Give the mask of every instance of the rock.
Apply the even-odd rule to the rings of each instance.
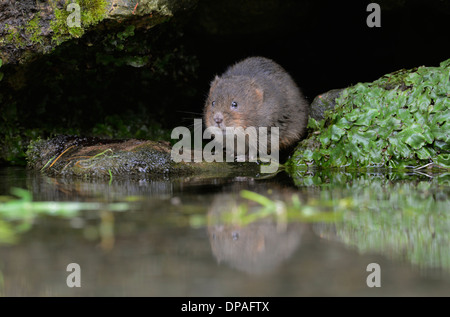
[[[138,28],[150,28],[168,19],[180,11],[192,10],[199,0],[185,0],[181,1],[167,0],[142,0],[137,2],[130,0],[76,0],[75,3],[79,5],[80,26],[76,26],[76,21],[77,8],[67,8],[73,2],[69,0],[50,1],[18,0],[0,2],[0,57],[4,64],[11,64],[24,63],[39,54],[46,54],[65,41],[83,36],[86,32],[96,29],[101,22],[102,27],[114,27],[119,23],[124,23],[128,22]],[[74,23],[75,26],[69,26],[69,22]]]
[[[118,176],[146,178],[144,177],[163,178],[170,176],[191,176],[210,177],[242,175],[247,176],[257,176],[259,172],[259,165],[255,163],[198,162],[174,162],[171,158],[171,148],[169,143],[164,141],[153,141],[132,139],[120,140],[102,139],[94,137],[85,137],[62,135],[48,140],[39,140],[31,142],[27,151],[28,168],[42,172],[50,176],[62,176],[90,178],[110,178]]]
[[[421,169],[426,167],[450,169],[450,59],[440,63],[440,67],[418,67],[407,70],[403,69],[383,76],[374,82],[357,84],[342,90],[332,91],[316,98],[314,106],[314,117],[325,119],[318,122],[310,121],[310,125],[314,130],[307,139],[302,141],[288,164],[293,168],[292,172],[310,166],[325,168],[364,169],[371,168]],[[335,109],[324,114],[322,110],[334,108]],[[324,98],[325,102],[317,101]]]
[[[335,101],[339,96],[344,89],[334,89],[319,95],[315,97],[310,107],[310,117],[318,121],[324,119],[324,115],[325,111],[334,109],[336,103]]]

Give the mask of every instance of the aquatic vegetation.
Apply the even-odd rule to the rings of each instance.
[[[335,222],[340,220],[341,214],[348,207],[347,204],[350,203],[347,199],[339,200],[330,205],[330,202],[321,203],[315,200],[303,205],[297,194],[293,194],[289,199],[272,199],[264,195],[243,189],[240,193],[240,198],[220,212],[209,215],[207,220],[200,215],[193,215],[190,221],[192,226],[197,227],[202,225],[206,222],[210,225],[217,224],[247,226],[253,223],[257,223],[261,220],[267,219],[271,219],[280,225],[286,224],[292,222]]]
[[[132,204],[125,202],[110,203],[92,202],[68,202],[46,201],[34,201],[30,192],[24,189],[18,188],[12,188],[11,193],[16,197],[6,196],[0,196],[0,243],[15,243],[18,239],[18,235],[24,233],[32,228],[34,219],[39,216],[54,216],[69,219],[79,215],[81,211],[107,211],[116,212],[130,210]]]
[[[80,211],[87,210],[125,211],[130,209],[130,205],[127,203],[111,203],[89,202],[47,202],[33,201],[31,193],[26,190],[18,188],[12,188],[11,193],[19,198],[15,199],[10,197],[8,198],[3,197],[4,201],[0,203],[0,216],[4,219],[13,220],[29,218],[42,214],[51,215],[70,218],[76,216]]]
[[[351,201],[349,208],[342,213],[341,221],[331,224],[315,224],[315,231],[322,237],[338,241],[363,253],[367,252],[384,254],[391,258],[410,262],[420,267],[427,268],[443,268],[450,271],[450,251],[448,247],[450,240],[450,215],[448,215],[450,194],[450,173],[433,174],[399,173],[392,172],[382,173],[335,173],[328,171],[317,171],[313,173],[298,173],[295,177],[296,186],[306,188],[311,196],[319,196],[319,200],[333,203],[343,199]]]
[[[308,126],[314,131],[309,138],[301,142],[289,165],[294,169],[311,166],[316,166],[324,168],[356,168],[383,167],[396,168],[419,167],[432,162],[434,167],[450,168],[450,59],[441,63],[439,67],[421,67],[410,70],[403,70],[386,75],[371,83],[360,83],[342,91],[336,101],[335,109],[325,112],[325,118],[318,122],[311,118]]]
[[[305,174],[296,178],[296,182],[307,194],[307,199],[300,200],[297,194],[280,200],[271,198],[270,194],[261,194],[244,190],[240,192],[240,199],[226,206],[221,211],[209,214],[206,222],[208,226],[219,224],[226,227],[238,228],[271,222],[282,228],[288,224],[299,223],[310,223],[317,235],[323,238],[338,241],[359,252],[379,253],[394,259],[409,262],[422,268],[442,268],[450,271],[450,217],[448,213],[450,194],[450,173],[440,174],[429,178],[425,176],[387,173],[372,174],[366,173],[334,173],[329,171],[318,172],[314,175]],[[192,215],[191,227],[205,226],[205,222],[200,215]]]

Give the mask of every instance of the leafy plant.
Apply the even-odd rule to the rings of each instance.
[[[431,162],[439,167],[450,168],[450,59],[441,63],[439,67],[421,67],[407,71],[404,70],[386,75],[372,83],[360,83],[344,90],[336,101],[335,110],[325,112],[325,119],[318,122],[310,118],[309,127],[315,130],[309,139],[303,141],[290,162],[293,167],[314,165],[327,168],[334,167],[359,168],[374,167],[387,167],[394,168],[417,167]]]
[[[123,202],[110,203],[92,202],[75,202],[39,201],[33,201],[32,194],[27,190],[19,188],[12,188],[11,193],[16,197],[6,196],[0,196],[0,243],[11,244],[17,242],[19,234],[23,233],[31,229],[33,225],[33,221],[36,217],[44,215],[51,216],[56,216],[64,218],[72,218],[79,215],[80,212],[85,210],[112,211],[124,211],[130,209],[130,204]]]

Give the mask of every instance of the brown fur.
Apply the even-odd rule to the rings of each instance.
[[[308,120],[309,106],[305,98],[291,77],[280,65],[269,59],[261,57],[250,57],[232,66],[221,76],[216,76],[212,82],[204,110],[204,120],[207,127],[216,126],[225,131],[225,127],[240,127],[244,128],[251,127],[279,127],[280,137],[280,148],[288,148],[304,137]],[[232,102],[236,102],[238,107],[232,108]]]

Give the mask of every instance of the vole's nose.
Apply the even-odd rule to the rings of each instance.
[[[223,122],[223,114],[221,112],[217,112],[219,113],[214,114],[213,119],[215,123],[219,125],[220,124]]]

